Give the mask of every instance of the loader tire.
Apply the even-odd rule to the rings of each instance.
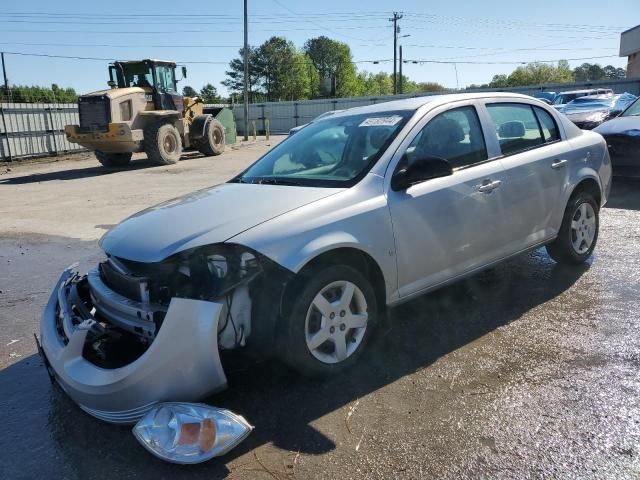
[[[180,160],[182,152],[182,142],[180,134],[176,127],[169,123],[161,123],[150,124],[144,130],[144,139],[145,151],[149,160],[153,163],[160,165],[166,165],[173,164]]]
[[[95,155],[98,161],[105,167],[109,168],[118,167],[122,167],[128,165],[132,157],[132,153],[108,153],[100,151],[95,151]]]
[[[207,156],[216,156],[222,154],[225,149],[225,134],[223,125],[217,120],[212,118],[207,124],[205,134],[199,143],[198,150],[203,154]]]

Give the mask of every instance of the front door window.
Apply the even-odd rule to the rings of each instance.
[[[156,71],[157,85],[157,89],[159,93],[175,93],[176,91],[175,85],[174,70],[173,68],[165,65],[159,65],[155,67]]]

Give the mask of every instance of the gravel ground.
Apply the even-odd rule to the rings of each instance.
[[[63,159],[55,163],[11,165],[11,171],[0,175],[0,425],[0,478],[245,478],[249,479],[374,478],[640,478],[640,180],[615,178],[610,203],[602,212],[600,242],[590,263],[580,268],[559,268],[541,249],[395,309],[360,364],[343,376],[323,382],[305,381],[274,361],[258,362],[239,356],[224,358],[231,388],[207,401],[243,414],[257,428],[245,442],[225,457],[198,466],[180,467],[163,463],[142,450],[127,428],[104,424],[85,415],[49,380],[35,351],[32,334],[38,330],[39,317],[53,283],[66,265],[79,260],[83,269],[95,263],[100,256],[96,241],[109,226],[143,207],[224,180],[242,168],[268,147],[257,143],[214,159],[194,157],[169,167],[152,167],[139,159],[128,170],[106,173],[90,158]]]

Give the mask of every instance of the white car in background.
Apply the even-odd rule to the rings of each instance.
[[[329,111],[323,113],[316,117],[312,120],[302,125],[297,126],[290,129],[288,135],[290,136],[296,133],[305,127],[312,123],[340,112],[344,111],[342,108],[341,110],[337,110]]]
[[[581,130],[549,106],[528,96],[504,93],[480,93],[421,97],[350,109],[319,119],[287,138],[230,181],[161,204],[126,219],[101,239],[105,259],[86,275],[69,268],[57,282],[42,318],[40,340],[51,373],[67,394],[87,412],[111,423],[133,422],[159,402],[196,400],[228,386],[218,351],[245,348],[275,354],[304,375],[325,377],[340,373],[360,358],[387,308],[480,271],[513,256],[544,246],[555,261],[572,264],[586,261],[597,244],[599,211],[610,193],[611,165],[606,144],[599,134]]]
[[[574,100],[586,96],[593,96],[598,95],[613,96],[614,93],[612,89],[604,88],[600,88],[596,89],[587,89],[559,92],[554,96],[553,105],[558,111],[563,112],[565,105]]]

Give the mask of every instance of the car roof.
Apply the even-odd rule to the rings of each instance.
[[[572,94],[583,93],[592,92],[600,90],[604,90],[611,91],[611,89],[605,88],[592,88],[590,89],[584,89],[576,90],[564,91],[558,92],[558,95],[563,94]]]
[[[395,100],[364,106],[350,108],[340,113],[336,113],[335,117],[357,114],[380,113],[406,110],[410,111],[415,110],[425,105],[429,104],[435,107],[446,104],[459,101],[481,99],[511,99],[526,100],[537,104],[547,105],[537,99],[527,95],[505,92],[478,92],[476,93],[469,93],[430,95]]]

